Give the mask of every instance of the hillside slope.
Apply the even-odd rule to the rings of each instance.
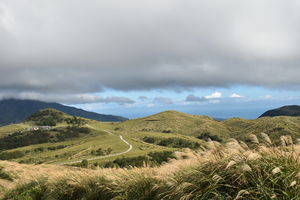
[[[282,135],[290,135],[295,139],[300,136],[300,118],[298,117],[279,116],[275,117],[264,117],[253,120],[249,120],[241,118],[232,118],[220,122],[208,116],[191,115],[175,111],[167,111],[156,114],[147,117],[134,119],[119,123],[115,125],[115,130],[125,133],[144,132],[154,132],[169,133],[193,136],[200,138],[218,138],[224,141],[230,138],[236,138],[242,140],[246,140],[250,134],[258,135],[263,132],[269,135],[272,139],[276,140]]]
[[[106,122],[118,122],[127,120],[126,118],[118,116],[100,114],[92,112],[87,111],[73,107],[65,106],[61,104],[57,103],[50,103],[34,100],[25,100],[9,99],[5,99],[0,101],[0,126],[7,125],[13,123],[19,123],[21,122],[35,112],[44,109],[49,108],[53,108],[68,114],[72,116],[77,116],[89,119]]]
[[[270,110],[267,111],[260,116],[260,117],[264,117],[269,116],[269,117],[278,116],[300,116],[300,106],[296,105],[292,105],[288,106],[285,106],[278,108]]]

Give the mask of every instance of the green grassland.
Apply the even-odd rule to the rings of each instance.
[[[114,129],[116,123],[98,122],[94,121],[89,125],[96,129],[90,129],[91,131],[89,134],[82,137],[61,142],[36,144],[28,146],[7,150],[7,152],[21,151],[25,152],[25,156],[11,160],[22,163],[39,164],[58,164],[73,161],[93,158],[98,156],[92,154],[91,151],[96,151],[101,147],[104,151],[111,147],[112,151],[110,154],[120,153],[126,151],[129,146],[119,139],[119,135],[122,135],[124,139],[133,145],[133,149],[129,152],[123,155],[109,157],[96,159],[90,162],[97,162],[101,164],[114,159],[125,156],[127,157],[143,155],[153,151],[163,151],[167,150],[172,151],[179,149],[175,148],[164,147],[143,142],[141,139],[146,136],[152,136],[165,138],[172,137],[181,138],[198,141],[203,144],[200,140],[193,137],[178,134],[154,132],[139,132],[128,134],[116,131]],[[65,146],[65,148],[53,150],[48,149],[56,146]],[[116,135],[111,135],[105,131],[109,131]],[[82,127],[90,127],[85,125],[79,125]],[[1,129],[5,131],[8,129]]]
[[[145,155],[152,151],[162,151],[167,150],[174,151],[179,149],[147,143],[142,140],[144,136],[162,138],[178,138],[198,142],[202,147],[206,148],[206,142],[197,138],[206,139],[200,136],[209,137],[213,139],[216,135],[222,142],[226,142],[230,138],[235,138],[247,142],[247,138],[252,134],[256,135],[260,138],[260,133],[265,132],[276,144],[280,143],[280,136],[285,135],[290,135],[294,141],[299,138],[300,130],[300,118],[283,116],[277,117],[264,117],[253,120],[248,120],[240,118],[232,118],[221,122],[207,116],[203,116],[191,115],[174,111],[167,111],[146,117],[130,120],[123,122],[99,122],[82,118],[77,118],[53,109],[48,109],[37,112],[31,116],[22,123],[5,126],[0,128],[0,133],[1,137],[5,137],[9,133],[25,131],[30,127],[49,121],[56,124],[51,128],[72,126],[85,127],[90,128],[90,133],[86,135],[82,135],[78,138],[73,138],[61,142],[37,144],[32,145],[9,150],[7,152],[18,151],[26,152],[24,156],[13,160],[21,163],[46,164],[56,164],[98,157],[91,151],[97,151],[100,147],[104,150],[111,149],[110,155],[126,151],[129,146],[119,139],[120,134],[123,138],[133,146],[133,149],[125,154],[105,158],[101,158],[91,161],[103,163],[118,158],[116,157]],[[48,150],[61,145],[66,147],[60,149]],[[109,131],[116,135],[111,135],[105,131]],[[52,130],[48,132],[55,134]],[[92,127],[90,127],[84,124],[88,124]]]
[[[22,156],[5,161],[0,161],[0,198],[9,199],[143,199],[268,199],[300,199],[300,194],[300,164],[299,160],[300,146],[299,142],[300,134],[300,117],[264,117],[253,120],[235,118],[219,121],[207,116],[190,115],[174,111],[167,111],[150,116],[121,122],[99,122],[67,115],[51,109],[37,113],[20,124],[14,124],[0,128],[1,138],[12,137],[15,131],[18,138],[33,133],[26,130],[33,126],[47,125],[48,121],[54,125],[51,130],[46,130],[41,133],[49,133],[51,141],[7,150],[0,153],[6,153],[21,152]],[[125,168],[104,168],[106,163],[114,161],[115,159],[149,157],[150,152],[164,152],[173,151],[174,157],[161,165],[146,166],[138,168],[133,166]],[[179,141],[191,141],[199,144],[200,148],[196,149],[187,149],[155,143],[146,142],[145,137],[161,140],[175,138]],[[83,128],[84,132],[80,133],[75,137],[66,138],[62,141],[57,140],[57,135],[79,131]],[[88,160],[92,158],[98,159],[89,160],[86,169],[75,167],[79,165],[65,162]],[[128,144],[121,140],[120,135],[133,147],[130,151],[126,152],[129,148]],[[127,152],[118,156],[113,154]],[[11,188],[7,187],[7,183],[12,184]],[[110,157],[100,157],[106,155],[113,155]],[[21,185],[15,184],[22,181]],[[63,164],[71,166],[59,166]]]

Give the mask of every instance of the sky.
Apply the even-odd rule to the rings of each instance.
[[[287,105],[298,105],[300,98],[300,0],[171,0],[71,0],[0,0],[0,98],[32,99],[50,102],[56,102],[103,114],[112,114],[130,118],[142,117],[167,110],[173,110],[198,115],[207,115],[218,118],[242,117],[248,119],[255,119],[265,111]]]

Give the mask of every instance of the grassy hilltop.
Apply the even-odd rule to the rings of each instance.
[[[143,133],[151,132],[170,133],[182,135],[186,135],[196,137],[205,138],[217,136],[220,140],[225,141],[232,137],[237,139],[246,140],[250,133],[258,135],[262,132],[268,134],[271,139],[278,141],[278,138],[282,135],[291,135],[295,139],[299,137],[300,129],[300,117],[279,116],[273,117],[264,117],[253,120],[249,120],[241,118],[231,118],[224,121],[218,121],[208,116],[191,115],[175,111],[165,111],[157,114],[142,118],[135,119],[115,124],[115,130],[126,133],[144,132]]]

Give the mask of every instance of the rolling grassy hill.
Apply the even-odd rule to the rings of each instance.
[[[232,137],[250,144],[249,136],[253,134],[260,138],[260,133],[265,133],[277,144],[281,143],[280,136],[285,135],[290,135],[295,142],[300,136],[300,117],[289,117],[285,116],[273,117],[264,117],[253,120],[248,120],[240,118],[233,118],[223,121],[219,121],[207,116],[203,116],[191,115],[175,111],[167,111],[146,117],[120,122],[100,122],[81,118],[77,118],[53,109],[47,109],[36,112],[23,122],[17,125],[11,125],[0,128],[0,135],[6,138],[8,133],[19,132],[25,131],[32,126],[39,126],[55,124],[52,130],[46,131],[48,139],[42,143],[38,143],[9,150],[7,151],[12,151],[19,150],[23,152],[29,152],[20,158],[16,158],[15,161],[22,161],[28,163],[54,163],[65,162],[69,160],[77,160],[94,157],[91,152],[101,148],[105,149],[112,148],[114,153],[118,153],[124,151],[128,148],[119,138],[120,134],[128,142],[133,145],[133,149],[125,155],[119,156],[133,156],[144,155],[151,151],[174,150],[182,148],[178,143],[196,142],[202,147],[207,148],[205,141],[214,140],[220,142],[225,142]],[[85,128],[90,130],[90,134],[76,133],[81,128]],[[48,150],[61,145],[66,147],[62,149]],[[99,162],[110,160],[113,158],[106,158]],[[109,131],[116,135],[111,135],[104,131]],[[79,128],[69,128],[74,125]],[[35,150],[40,147],[43,151]],[[149,144],[150,139],[155,142]],[[145,142],[145,137],[148,137],[147,142]],[[91,126],[85,126],[86,122]]]
[[[135,119],[126,121],[115,125],[115,130],[126,133],[143,132],[153,132],[170,133],[183,135],[187,135],[196,137],[204,133],[210,132],[211,133],[225,139],[230,137],[228,130],[222,125],[222,123],[208,116],[191,115],[171,110],[163,112],[157,114],[142,118]]]
[[[115,154],[125,152],[129,146],[120,139],[120,135],[134,147],[130,152],[126,153],[126,156],[135,156],[144,155],[153,151],[173,151],[179,149],[175,147],[162,146],[146,143],[141,139],[145,136],[163,138],[180,138],[181,140],[198,142],[200,144],[205,143],[196,138],[188,136],[169,133],[152,132],[142,133],[138,132],[130,134],[121,133],[114,130],[115,125],[119,122],[100,122],[79,117],[75,117],[54,109],[45,109],[36,112],[26,119],[22,123],[0,127],[0,139],[1,149],[4,155],[0,154],[0,158],[8,158],[13,161],[31,164],[39,164],[43,163],[47,164],[64,163],[72,161],[80,161],[84,159],[90,159],[98,156],[94,153],[101,148],[105,155],[109,153],[105,152],[110,149],[110,154]],[[107,161],[117,159],[115,158],[124,156],[122,155],[98,159],[92,162],[97,162],[105,164]],[[38,126],[40,130],[37,131],[28,131],[29,127]],[[41,128],[43,126],[51,126],[51,130],[41,130]]]
[[[165,111],[157,114],[142,118],[139,118],[115,124],[113,128],[117,131],[127,133],[144,132],[142,133],[151,132],[170,133],[183,135],[187,135],[195,137],[200,137],[204,135],[212,136],[216,136],[223,141],[233,137],[237,139],[244,140],[251,134],[257,135],[263,132],[270,136],[271,139],[276,140],[282,135],[291,135],[295,139],[300,136],[300,117],[279,116],[275,117],[264,117],[252,120],[249,120],[241,118],[233,118],[222,121],[218,121],[208,116],[191,115],[175,111]]]

